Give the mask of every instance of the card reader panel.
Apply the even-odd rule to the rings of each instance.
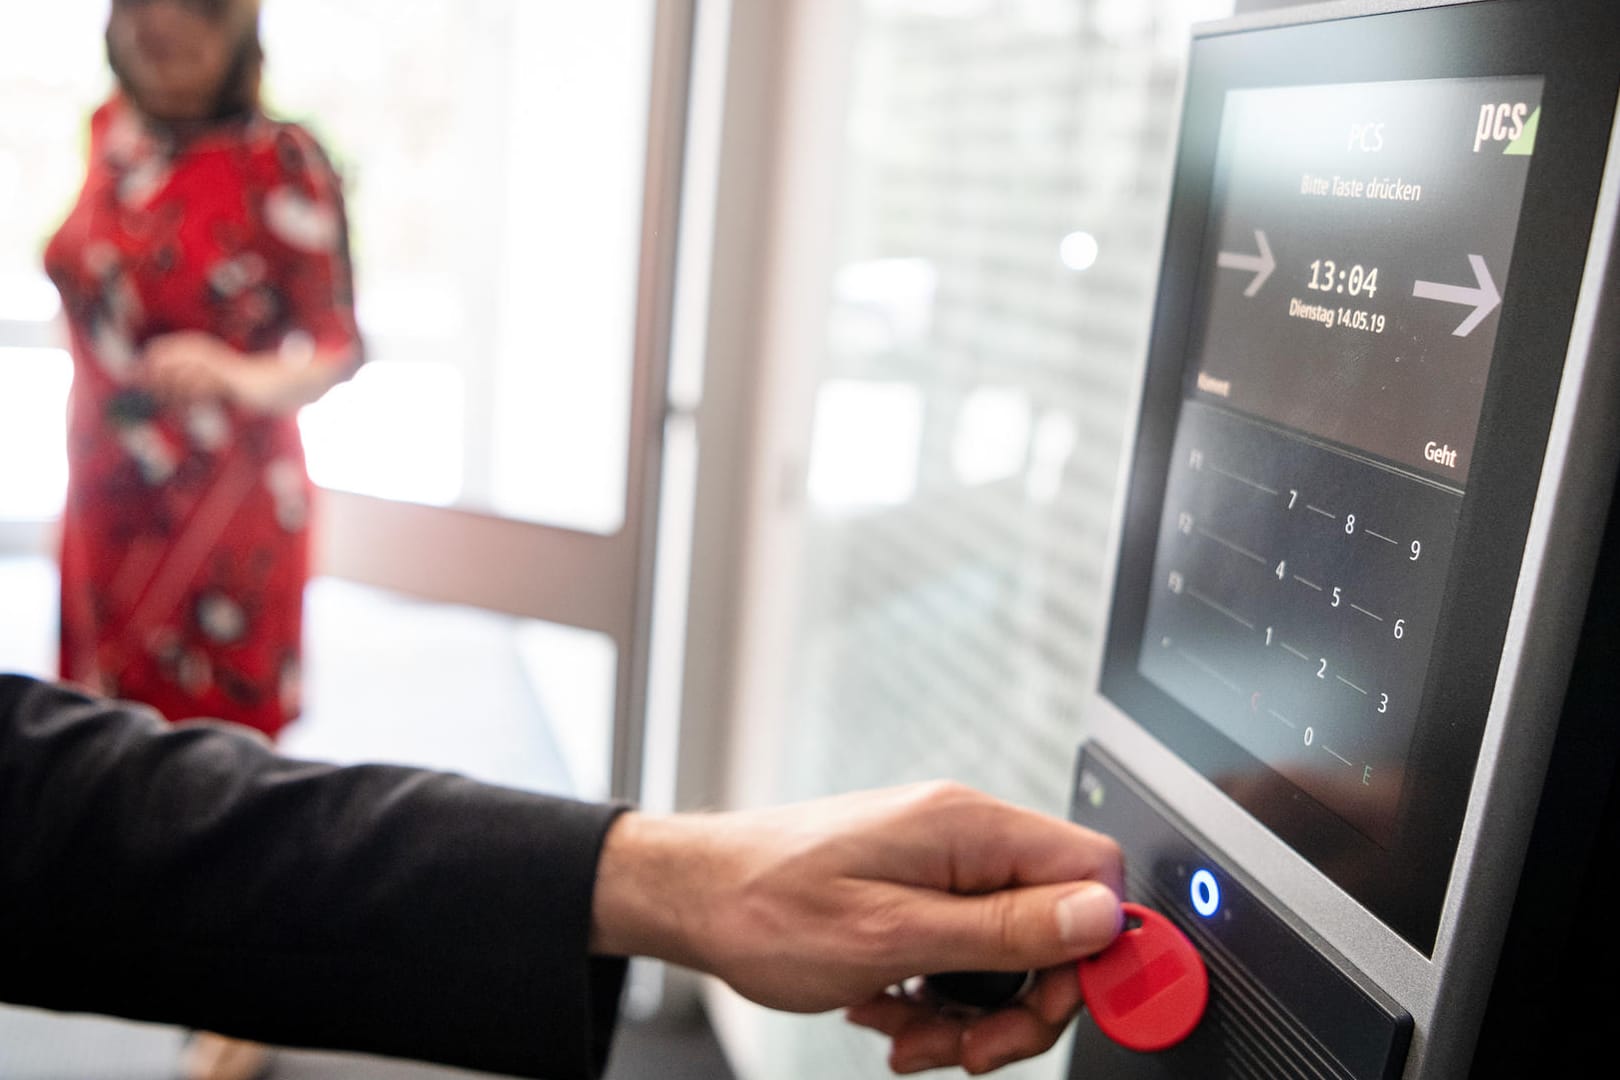
[[[1083,1012],[1079,1023],[1070,1080],[1103,1076],[1118,1078],[1298,1077],[1325,1080],[1381,1080],[1401,1075],[1412,1030],[1411,1016],[1308,930],[1282,915],[1281,906],[1234,871],[1212,846],[1159,802],[1093,742],[1081,751],[1071,807],[1072,820],[1115,837],[1125,850],[1128,898],[1164,913],[1191,939],[1204,958],[1210,981],[1210,1001],[1202,1023],[1185,1042],[1157,1054],[1138,1054],[1110,1042]]]

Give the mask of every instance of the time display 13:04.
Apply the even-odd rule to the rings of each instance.
[[[1346,269],[1340,268],[1334,260],[1318,259],[1309,264],[1311,271],[1308,287],[1317,291],[1344,293],[1354,296],[1364,295],[1370,298],[1375,297],[1377,289],[1378,268],[1355,264]]]

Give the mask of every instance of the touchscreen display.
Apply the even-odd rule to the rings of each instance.
[[[1453,546],[1480,432],[1480,415],[1540,112],[1541,78],[1505,77],[1234,90],[1226,93],[1185,387],[1174,437],[1140,657],[1141,675],[1381,846],[1391,843],[1448,574],[1467,557]]]

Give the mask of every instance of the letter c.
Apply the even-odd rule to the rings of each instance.
[[[1504,103],[1497,106],[1496,111],[1493,138],[1497,141],[1505,140],[1508,136],[1508,119],[1511,113],[1512,104]]]

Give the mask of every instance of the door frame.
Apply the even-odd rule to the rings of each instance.
[[[640,795],[649,663],[651,612],[672,321],[696,0],[656,0],[649,87],[623,524],[615,534],[601,535],[457,508],[430,507],[329,489],[320,489],[314,556],[316,572],[433,601],[467,605],[601,633],[616,645],[616,666],[610,780],[611,797],[634,800]]]

